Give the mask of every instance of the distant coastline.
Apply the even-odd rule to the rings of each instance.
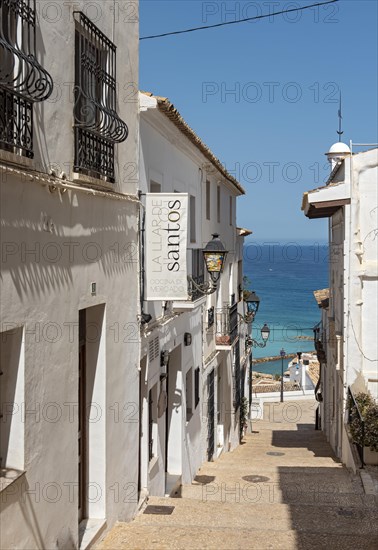
[[[265,357],[261,358],[253,359],[253,364],[257,364],[276,361],[281,359],[281,356],[271,356],[269,357]],[[297,357],[297,353],[289,353],[284,356],[284,360],[289,359],[291,359]],[[301,352],[303,353],[317,353],[313,350],[311,351]]]

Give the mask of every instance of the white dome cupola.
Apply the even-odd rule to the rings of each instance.
[[[342,142],[335,142],[330,148],[326,155],[331,165],[331,169],[333,170],[337,163],[341,162],[343,160],[347,157],[351,155],[351,151],[348,145]]]

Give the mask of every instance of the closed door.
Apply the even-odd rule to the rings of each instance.
[[[79,522],[86,517],[87,489],[87,466],[86,423],[86,347],[85,328],[86,322],[84,309],[79,312],[79,371],[78,375],[79,381],[78,386],[78,478],[79,482],[78,491],[78,510]]]
[[[214,450],[214,430],[215,426],[214,419],[215,410],[214,387],[214,369],[208,376],[208,450],[207,448],[208,459],[210,462],[213,458]]]

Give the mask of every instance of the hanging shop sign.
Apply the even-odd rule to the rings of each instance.
[[[187,268],[186,257],[187,249],[188,193],[147,193],[146,198],[145,237],[145,300],[188,300]]]

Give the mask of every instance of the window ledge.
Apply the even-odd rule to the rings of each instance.
[[[1,149],[0,150],[0,161],[4,162],[4,163],[23,167],[28,168],[34,169],[35,165],[34,159],[29,158],[24,156]]]
[[[9,468],[1,468],[0,471],[0,492],[4,491],[8,487],[27,472],[23,471]]]
[[[74,183],[80,183],[84,184],[88,186],[92,186],[97,189],[101,187],[106,190],[115,191],[115,184],[109,182],[103,179],[90,176],[77,172],[73,172],[72,176]]]

